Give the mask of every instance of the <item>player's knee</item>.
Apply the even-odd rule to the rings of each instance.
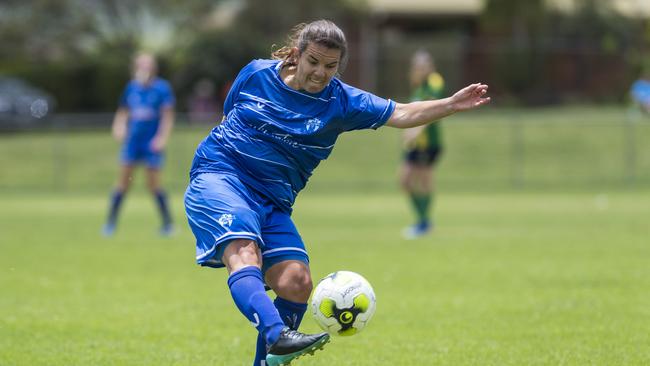
[[[157,178],[152,178],[150,177],[147,181],[147,186],[148,190],[152,193],[155,193],[160,190],[160,186],[159,182]]]
[[[296,286],[295,290],[296,294],[303,298],[306,301],[309,297],[313,289],[313,283],[311,277],[309,273],[303,270],[296,278]]]
[[[403,190],[407,190],[407,192],[410,188],[410,183],[407,177],[405,176],[401,176],[400,179],[400,185]]]
[[[415,184],[412,174],[408,173],[410,174],[405,174],[400,181],[402,189],[408,192],[414,191],[415,187],[414,188]]]
[[[130,188],[130,183],[127,181],[119,181],[116,187],[116,191],[120,191],[119,192],[124,194],[128,192]]]
[[[147,186],[150,193],[155,194],[158,192],[159,192],[160,188],[158,184],[155,184],[150,182]]]
[[[222,261],[231,272],[247,266],[254,266],[261,267],[261,254],[257,245],[254,241],[247,239],[235,239],[228,244],[223,253]]]
[[[303,302],[307,301],[313,289],[313,284],[309,272],[304,270],[294,270],[284,274],[280,279],[276,291],[279,295],[292,301]]]

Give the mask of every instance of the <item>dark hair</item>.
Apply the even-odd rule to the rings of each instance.
[[[311,42],[333,49],[337,49],[341,51],[339,66],[339,70],[343,69],[347,61],[348,45],[344,33],[336,24],[328,20],[318,20],[308,23],[301,23],[293,28],[284,46],[277,50],[271,53],[271,57],[277,60],[281,60],[286,64],[292,64],[289,59],[292,47],[297,47],[301,54]]]

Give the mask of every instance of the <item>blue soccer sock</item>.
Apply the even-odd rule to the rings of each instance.
[[[277,308],[282,320],[284,321],[284,324],[294,330],[297,330],[307,309],[307,303],[297,303],[277,297],[274,302],[275,307]],[[261,361],[266,359],[266,344],[261,335],[258,335],[257,341],[255,358],[253,366],[262,366]]]
[[[253,366],[264,366],[266,365],[261,362],[265,361],[267,353],[266,348],[266,343],[264,339],[261,335],[262,334],[258,334],[257,338],[256,347],[255,357],[254,359]]]
[[[271,300],[265,292],[263,278],[261,270],[254,266],[247,266],[231,274],[227,281],[234,301],[237,306],[242,313],[257,329],[263,337],[266,344],[274,344],[279,338],[280,332],[285,326],[280,315]]]
[[[169,210],[166,193],[162,190],[155,191],[155,195],[158,206],[163,222],[163,226],[167,226],[171,224],[172,220],[171,221],[171,216]]]
[[[110,225],[115,225],[117,218],[118,213],[125,193],[119,190],[115,190],[112,194],[110,200],[109,210],[108,223]]]
[[[277,297],[274,302],[275,307],[277,308],[280,315],[285,325],[289,326],[292,330],[297,330],[300,324],[307,309],[307,303],[298,303],[283,299],[284,298]]]

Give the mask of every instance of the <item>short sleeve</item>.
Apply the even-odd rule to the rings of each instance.
[[[244,85],[249,78],[254,72],[258,70],[261,62],[260,60],[254,60],[242,68],[232,84],[224,103],[223,114],[228,115],[234,106],[238,96]]]
[[[343,91],[344,125],[344,130],[347,131],[367,129],[376,129],[385,124],[392,114],[395,108],[395,102],[391,100],[382,98],[368,92],[350,86],[342,83]]]

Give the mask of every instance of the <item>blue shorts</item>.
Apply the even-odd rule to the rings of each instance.
[[[150,140],[143,143],[141,142],[136,143],[130,142],[123,144],[120,156],[121,163],[124,165],[132,165],[144,161],[147,167],[157,169],[162,167],[164,160],[164,154],[162,151],[156,152],[151,150],[150,145]]]
[[[198,264],[211,267],[225,267],[221,259],[228,243],[234,239],[253,239],[261,249],[263,262],[263,272],[275,264],[287,260],[298,260],[308,264],[309,260],[304,244],[289,214],[278,210],[271,202],[252,191],[239,180],[236,175],[224,173],[202,173],[192,179],[185,193],[185,205],[188,221],[196,240],[196,260]]]

